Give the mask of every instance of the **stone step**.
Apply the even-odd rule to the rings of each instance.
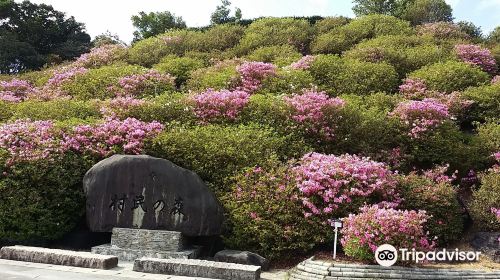
[[[201,247],[195,247],[187,249],[180,251],[161,251],[153,250],[131,249],[127,249],[119,248],[110,244],[100,245],[101,246],[92,247],[91,252],[97,254],[108,255],[112,255],[117,256],[119,260],[124,261],[133,261],[143,257],[163,259],[191,259],[196,258],[200,255]]]
[[[260,279],[261,268],[258,266],[254,266],[230,263],[217,262],[204,260],[190,259],[164,259],[143,258],[135,260],[133,270],[139,272],[183,276],[221,279],[234,280],[255,280]]]
[[[156,230],[135,229],[127,228],[113,228],[112,232],[111,245],[124,249],[148,250],[165,251],[182,251],[185,245],[185,240],[181,232],[172,231]]]
[[[116,267],[118,263],[118,258],[115,256],[95,254],[87,252],[80,252],[36,247],[18,246],[1,247],[0,254],[0,258],[4,259],[28,262],[41,263],[59,265],[71,266],[96,269],[110,269]]]

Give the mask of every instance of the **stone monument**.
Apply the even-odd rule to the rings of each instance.
[[[86,197],[86,213],[88,226],[92,232],[113,232],[111,244],[94,247],[91,251],[95,253],[116,255],[123,260],[131,260],[142,257],[167,258],[191,258],[196,257],[198,250],[189,246],[185,241],[185,237],[215,236],[221,234],[223,219],[223,210],[216,198],[197,174],[176,165],[167,160],[143,155],[136,156],[128,155],[115,155],[94,165],[85,175],[83,184]]]

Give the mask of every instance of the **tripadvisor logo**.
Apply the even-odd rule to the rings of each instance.
[[[437,261],[444,261],[448,262],[467,261],[472,262],[479,261],[479,259],[481,252],[475,251],[460,251],[457,249],[451,251],[444,249],[437,251],[430,251],[426,252],[413,249],[400,248],[399,251],[393,246],[388,244],[380,245],[375,252],[375,260],[379,265],[387,267],[394,265],[398,260],[408,262],[413,262],[418,263],[426,261],[434,262]]]

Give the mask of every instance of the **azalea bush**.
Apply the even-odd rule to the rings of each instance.
[[[8,81],[0,81],[0,101],[11,102],[20,102],[24,100],[30,92],[34,90],[33,86],[28,82],[24,80],[14,79]]]
[[[452,179],[443,173],[447,168],[440,168],[420,174],[413,172],[405,176],[403,175],[398,178],[399,185],[399,189],[402,194],[403,200],[400,206],[401,208],[410,210],[415,209],[425,210],[429,217],[424,229],[429,231],[429,235],[437,237],[437,243],[441,245],[445,245],[460,239],[464,226],[464,217],[465,212],[462,208],[458,200],[457,191],[451,183]]]
[[[343,219],[343,223],[341,243],[347,256],[353,257],[360,260],[366,260],[373,261],[375,252],[379,245],[390,244],[397,248],[414,248],[421,251],[429,251],[433,249],[435,245],[430,236],[428,236],[425,230],[425,225],[430,216],[424,211],[417,211],[397,210],[390,208],[385,208],[374,205],[361,207],[359,214],[351,214],[346,218]]]
[[[302,54],[293,47],[289,45],[284,45],[280,46],[271,46],[261,47],[255,50],[248,54],[245,58],[251,61],[258,61],[268,63],[272,63],[278,66],[285,66],[302,57]]]
[[[475,45],[470,45],[460,44],[455,46],[455,51],[458,57],[463,61],[469,64],[478,66],[484,71],[493,75],[497,72],[497,64],[489,49],[483,48],[479,46]]]
[[[171,75],[167,74],[162,74],[155,70],[148,70],[147,72],[139,74],[135,74],[128,76],[123,77],[119,79],[117,85],[113,85],[108,88],[109,91],[114,92],[116,96],[137,96],[142,97],[150,95],[154,96],[166,91],[174,89],[174,79]]]
[[[427,85],[430,90],[433,90],[450,93],[454,91],[460,91],[470,87],[474,87],[483,85],[490,81],[489,75],[478,67],[473,66],[464,62],[449,61],[445,62],[440,62],[426,66],[409,74],[409,78],[423,80]]]
[[[431,23],[427,23],[422,25],[417,26],[416,30],[418,35],[426,36],[430,36],[434,38],[439,40],[458,39],[458,40],[463,39],[467,39],[470,37],[464,32],[463,32],[459,26],[453,23],[447,22],[435,22]]]
[[[331,98],[324,92],[317,92],[314,90],[308,90],[310,91],[305,91],[301,94],[296,94],[289,97],[285,97],[285,100],[291,108],[291,119],[296,122],[299,127],[305,134],[309,134],[313,136],[318,136],[327,140],[333,140],[335,137],[335,131],[336,125],[341,117],[341,109],[345,106],[345,101],[340,98]]]
[[[175,77],[175,82],[178,87],[184,85],[186,81],[190,78],[193,71],[204,67],[205,63],[203,60],[194,58],[186,57],[179,57],[172,55],[163,58],[159,63],[152,67],[161,73],[169,74],[173,77]]]
[[[274,76],[276,73],[276,66],[272,64],[268,63],[258,62],[246,62],[236,68],[238,72],[241,76],[241,84],[239,87],[240,90],[250,93],[257,91],[260,87],[264,79],[270,76]]]
[[[113,44],[109,45],[105,45],[91,49],[91,52],[81,55],[73,64],[78,67],[91,68],[95,68],[103,66],[112,64],[125,59],[126,53],[126,49],[122,46],[118,44]]]
[[[227,91],[229,90],[215,91],[209,88],[207,91],[193,96],[191,100],[195,103],[194,107],[194,111],[197,117],[201,122],[206,123],[219,120],[224,120],[233,121],[237,118],[241,111],[248,103],[250,95],[244,91]]]
[[[425,99],[421,101],[408,101],[400,103],[391,114],[399,118],[409,129],[408,135],[413,138],[419,138],[421,134],[422,134],[442,124],[451,118],[448,108],[446,105],[439,102],[434,99]]]
[[[500,197],[499,193],[500,189],[500,167],[496,165],[486,172],[483,173],[479,176],[481,184],[478,190],[473,193],[472,201],[469,207],[469,212],[474,222],[475,227],[482,230],[496,231],[500,230],[500,222],[497,216],[497,212],[491,209],[500,209]],[[497,152],[491,156],[500,162],[500,153]]]
[[[341,156],[327,155],[316,153],[311,153],[305,155],[292,170],[293,175],[300,193],[300,197],[305,209],[305,216],[322,216],[326,222],[330,218],[344,216],[365,203],[375,203],[380,202],[381,205],[392,206],[397,206],[400,202],[396,189],[396,181],[392,173],[385,164],[373,161],[369,159],[347,154]]]
[[[293,258],[299,254],[305,254],[317,245],[332,241],[332,228],[319,217],[304,217],[302,204],[299,198],[299,192],[296,187],[294,179],[289,172],[289,164],[283,164],[274,160],[270,160],[261,167],[254,167],[246,169],[234,177],[231,191],[223,197],[223,203],[228,213],[230,231],[224,237],[225,243],[230,247],[254,251],[272,260]]]
[[[471,118],[475,120],[482,121],[491,118],[497,118],[500,114],[500,104],[498,101],[500,97],[500,83],[494,83],[496,84],[487,85],[478,87],[470,88],[465,91],[463,95],[468,99],[474,102],[471,107]]]

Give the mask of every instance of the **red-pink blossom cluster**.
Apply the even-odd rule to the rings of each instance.
[[[415,79],[408,78],[404,80],[403,84],[399,86],[399,92],[405,97],[409,99],[420,98],[425,95],[427,91],[427,87],[424,81],[420,79],[417,78]]]
[[[24,80],[14,79],[8,81],[0,81],[0,101],[13,102],[15,103],[20,102],[27,98],[27,95],[34,90],[33,86],[28,82]]]
[[[71,98],[71,96],[61,88],[63,84],[69,81],[76,79],[78,76],[83,75],[88,72],[88,69],[81,67],[68,66],[70,67],[63,67],[55,71],[52,77],[48,80],[46,84],[41,87],[36,88],[29,94],[28,99],[31,99],[47,101],[56,99],[67,98]]]
[[[500,208],[493,208],[493,206],[490,210],[492,214],[494,214],[499,222],[500,222]],[[500,241],[500,238],[499,239]]]
[[[298,70],[305,70],[310,68],[316,57],[311,55],[306,55],[296,62],[292,63],[290,66],[291,69]]]
[[[122,45],[110,44],[108,45],[104,45],[93,49],[88,53],[81,55],[73,64],[78,67],[82,67],[89,68],[98,67],[111,64],[120,59],[121,56],[125,49]]]
[[[53,154],[58,154],[62,152],[60,132],[56,130],[52,121],[43,121],[17,120],[15,122],[7,123],[0,126],[0,148],[7,150],[10,154],[9,164],[21,160],[35,160],[48,158]]]
[[[345,101],[340,98],[331,98],[324,92],[318,92],[314,90],[307,90],[300,94],[295,94],[290,97],[284,97],[285,102],[292,108],[292,119],[299,124],[308,132],[319,134],[327,139],[332,139],[334,135],[335,125],[332,121],[326,118],[327,113],[328,114],[338,115],[340,109],[344,107]]]
[[[258,62],[246,62],[236,68],[241,77],[241,86],[237,89],[250,93],[252,93],[259,89],[261,85],[263,80],[267,77],[275,75],[277,70],[276,66],[270,63]]]
[[[117,86],[112,86],[108,89],[115,92],[116,96],[137,96],[151,94],[156,95],[161,93],[167,89],[174,87],[175,83],[174,84],[175,79],[171,75],[167,74],[163,74],[155,70],[151,69],[144,73],[140,74],[136,74],[124,77],[120,79]]]
[[[342,205],[351,203],[354,198],[368,197],[376,195],[384,200],[381,204],[388,206],[396,206],[401,202],[396,190],[397,183],[392,173],[384,163],[376,162],[369,159],[348,154],[339,156],[315,153],[311,153],[304,156],[292,170],[299,189],[302,195],[301,199],[305,209],[305,216],[318,215],[330,215]]]
[[[227,90],[215,91],[212,89],[208,89],[207,91],[193,96],[192,99],[195,104],[194,108],[194,112],[200,121],[204,122],[204,123],[223,118],[231,120],[236,119],[242,110],[247,105],[250,96],[247,92],[238,90],[232,91]]]
[[[420,137],[425,132],[440,125],[451,118],[448,106],[432,98],[427,98],[421,101],[413,101],[415,100],[401,102],[390,115],[398,117],[402,122],[410,128],[409,136],[415,139]]]
[[[461,31],[460,27],[455,24],[448,22],[435,22],[431,23],[427,23],[419,26],[417,26],[417,31],[418,35],[429,35],[439,39],[467,38],[468,35]]]
[[[124,97],[117,97],[104,102],[101,107],[100,112],[105,116],[110,116],[114,117],[117,113],[122,112],[126,112],[132,109],[140,106],[146,103],[146,101],[142,99],[137,99],[130,96]]]
[[[491,53],[490,49],[479,47],[481,46],[470,44],[460,44],[455,46],[455,51],[458,57],[463,61],[469,64],[474,65],[480,67],[484,71],[493,75],[497,72],[497,65],[495,59]]]
[[[111,118],[107,118],[101,123],[93,125],[81,125],[73,127],[66,132],[61,129],[56,128],[52,121],[42,121],[18,120],[14,122],[3,124],[0,128],[0,148],[7,150],[10,154],[9,163],[20,161],[27,161],[48,158],[71,150],[72,151],[89,153],[103,157],[119,152],[134,154],[138,154],[143,151],[144,141],[157,135],[163,129],[163,125],[157,122],[146,123],[130,117],[124,121]]]
[[[361,207],[359,215],[350,214],[349,217],[343,219],[343,223],[341,244],[346,248],[350,248],[355,247],[359,250],[366,249],[374,253],[379,246],[385,244],[390,244],[398,248],[414,248],[417,250],[432,250],[435,246],[435,242],[431,241],[426,231],[424,230],[425,224],[430,217],[423,211],[405,211],[388,208],[384,208],[374,205]]]
[[[164,126],[156,121],[149,123],[132,118],[128,118],[124,120],[119,120],[111,118],[107,118],[102,123],[95,125],[80,125],[72,128],[64,137],[62,145],[65,150],[71,150],[79,152],[88,152],[102,157],[106,157],[112,154],[117,153],[138,154],[142,153],[144,146],[144,140],[155,136],[163,130]]]

